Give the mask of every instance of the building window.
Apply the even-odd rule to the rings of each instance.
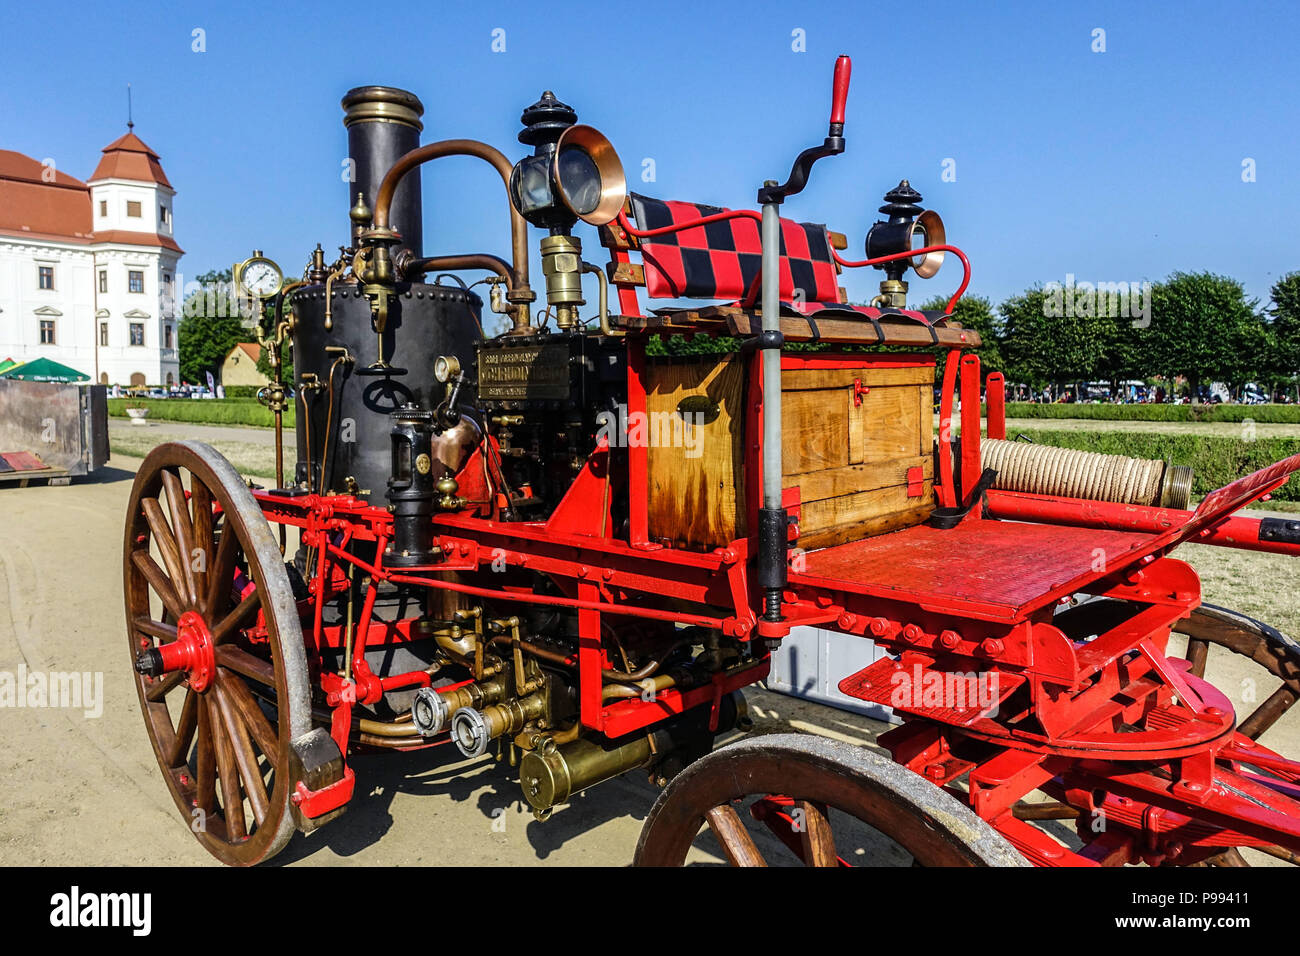
[[[133,346],[144,346],[144,327],[143,323],[133,322],[130,325],[130,344]]]
[[[99,343],[101,347],[108,347],[108,322],[101,322],[99,328]]]
[[[169,349],[173,348],[172,339],[172,326],[168,323],[164,328],[164,348]]]
[[[170,216],[168,207],[160,204],[160,223],[166,225],[170,223]]]
[[[51,319],[44,319],[40,321],[40,343],[44,345],[52,345],[56,344],[55,328],[55,322]]]
[[[54,266],[38,266],[38,274],[39,288],[43,290],[54,290]]]
[[[98,274],[98,289],[100,293],[107,293],[108,289],[107,276],[107,270],[100,270]]]
[[[128,282],[129,292],[134,293],[144,293],[144,275],[143,271],[137,270],[129,270],[128,275]]]
[[[128,200],[126,203],[126,216],[133,218],[141,218],[142,214],[141,203],[140,201],[132,201]]]
[[[107,217],[108,213],[108,205],[106,200],[101,200],[99,203],[99,213],[100,217]]]

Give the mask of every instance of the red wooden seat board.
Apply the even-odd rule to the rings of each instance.
[[[941,530],[922,525],[805,554],[803,571],[790,573],[790,581],[933,605],[936,598],[975,617],[994,620],[1016,620],[1145,555],[1165,551],[1215,525],[1248,502],[1286,482],[1293,472],[1300,470],[1300,455],[1294,455],[1209,493],[1188,520],[1156,534],[994,520],[966,520],[953,529]]]
[[[928,604],[940,597],[975,617],[999,620],[1016,619],[1100,577],[1098,553],[1111,570],[1159,544],[1156,535],[993,520],[969,520],[951,529],[941,530],[922,525],[805,554],[803,571],[790,573],[791,581]]]
[[[19,451],[0,454],[13,471],[27,471],[44,470],[49,467],[35,455],[28,452]]]

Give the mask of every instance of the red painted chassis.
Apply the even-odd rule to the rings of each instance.
[[[1165,656],[1171,627],[1200,604],[1199,581],[1190,567],[1166,554],[1184,540],[1300,555],[1300,546],[1259,541],[1258,522],[1232,512],[1279,487],[1300,464],[1300,455],[1220,489],[1193,512],[995,492],[952,531],[918,527],[794,557],[780,624],[761,621],[749,571],[750,539],[707,553],[676,550],[648,540],[645,448],[628,448],[625,472],[603,445],[595,451],[552,516],[544,522],[504,522],[469,512],[435,517],[441,561],[424,568],[388,568],[382,561],[393,527],[388,511],[348,496],[255,494],[268,521],[297,528],[314,557],[309,598],[299,604],[310,660],[345,646],[343,627],[323,625],[322,607],[348,588],[348,569],[370,578],[355,635],[350,681],[330,672],[313,674],[333,711],[332,736],[345,755],[354,706],[376,703],[385,691],[430,683],[426,671],[375,675],[365,652],[412,639],[411,621],[381,622],[373,614],[379,582],[447,589],[503,604],[544,604],[577,610],[579,717],[583,727],[617,739],[695,707],[711,707],[715,723],[722,696],[768,675],[768,645],[801,624],[872,638],[894,655],[841,682],[845,693],[894,706],[906,722],[880,737],[898,762],[961,798],[1037,865],[1195,862],[1229,847],[1278,846],[1300,853],[1300,765],[1236,732],[1232,705],[1216,689],[1188,673],[1188,662]],[[631,618],[699,625],[754,644],[753,658],[702,686],[602,704],[602,669],[612,666],[601,625]],[[1138,613],[1086,643],[1071,639],[1052,623],[1055,609],[1081,592],[1134,603]],[[961,434],[976,438],[981,431],[979,358],[949,354],[941,401],[941,440],[949,439],[956,395],[962,398]],[[1038,789],[1081,811],[1079,853],[1012,814],[1016,802]],[[970,673],[998,688],[993,705],[898,699],[899,684]],[[934,487],[940,505],[967,499],[979,474],[979,442],[963,441],[958,464],[944,447]],[[561,596],[541,595],[519,586],[481,587],[450,579],[445,573],[490,570],[532,571],[555,581]],[[351,770],[328,792],[301,791],[294,800],[311,816],[331,810],[351,797]],[[645,410],[643,341],[629,339],[628,414]],[[629,496],[630,532],[626,541],[612,534],[611,490]],[[785,369],[864,361],[865,356],[785,355]],[[761,435],[762,394],[755,361],[746,433]],[[477,451],[462,471],[462,489],[473,500],[481,464]],[[1004,435],[1000,397],[989,404],[988,435]],[[352,544],[373,543],[374,564],[358,558]],[[757,475],[760,447],[751,442],[747,474]],[[787,489],[787,505],[798,514],[798,489]],[[993,375],[988,394],[998,394],[1001,377]],[[745,494],[753,509],[758,488]]]

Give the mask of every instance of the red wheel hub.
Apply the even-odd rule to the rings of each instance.
[[[211,634],[202,617],[196,611],[186,611],[177,622],[177,640],[161,645],[156,650],[161,659],[163,673],[181,670],[188,671],[189,686],[194,690],[202,692],[210,685],[215,671],[215,655]]]

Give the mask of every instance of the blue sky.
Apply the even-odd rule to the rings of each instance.
[[[1260,299],[1279,275],[1299,267],[1300,71],[1295,50],[1300,18],[1296,4],[1155,4],[646,2],[632,3],[413,3],[402,22],[374,34],[366,22],[388,6],[321,2],[310,4],[9,4],[0,46],[0,147],[56,160],[60,169],[85,179],[104,145],[124,132],[127,82],[133,85],[136,132],[159,153],[178,194],[175,223],[187,279],[261,249],[297,275],[317,240],[330,252],[346,239],[346,191],[338,173],[347,148],[338,100],[349,87],[377,82],[411,89],[426,105],[424,139],[481,138],[517,158],[518,113],[548,87],[611,138],[635,181],[646,158],[654,159],[657,182],[633,184],[648,195],[749,207],[763,178],[783,179],[796,152],[824,137],[832,63],[839,52],[854,56],[844,155],[819,164],[808,191],[790,202],[785,213],[846,232],[854,258],[885,191],[906,176],[947,222],[949,236],[974,262],[972,291],[998,300],[1039,282],[1158,280],[1174,270],[1212,269],[1238,278]],[[459,157],[424,169],[425,254],[509,250],[502,189],[487,166]],[[950,264],[932,281],[913,280],[912,300],[950,291],[960,277]],[[845,276],[855,300],[873,295],[880,272]],[[583,227],[589,260],[602,259],[592,230]],[[492,52],[492,30],[505,29],[506,52]],[[192,52],[194,29],[205,30],[206,52]],[[1256,182],[1242,182],[1242,162],[1254,159]],[[946,159],[955,161],[956,182],[941,181]],[[804,30],[806,53],[791,50],[795,30]],[[1097,28],[1105,31],[1105,53],[1092,52]]]

